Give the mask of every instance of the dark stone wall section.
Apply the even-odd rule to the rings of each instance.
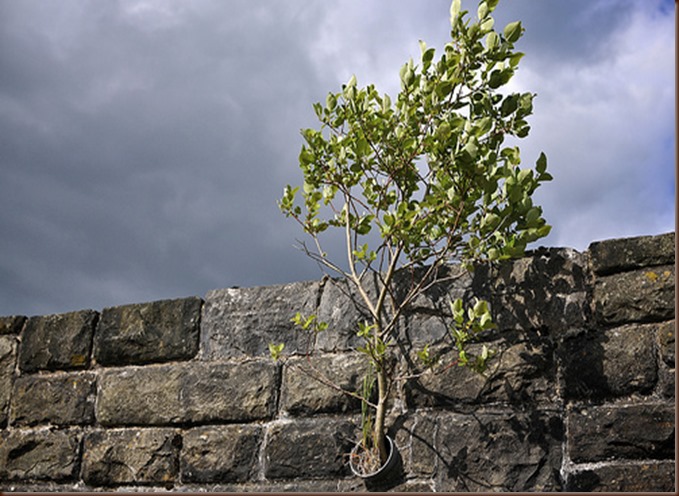
[[[353,328],[366,314],[346,280],[325,279],[266,287],[220,289],[195,297],[52,315],[0,317],[0,491],[98,491],[339,492],[365,491],[363,483],[351,475],[347,458],[360,430],[360,402],[311,378],[322,377],[351,392],[359,389],[367,366],[357,351]],[[426,342],[443,352],[448,345],[449,300],[487,298],[499,328],[483,336],[484,343],[499,353],[485,378],[459,367],[411,378],[399,392],[389,418],[389,432],[399,449],[403,476],[390,490],[427,492],[552,491],[675,491],[675,234],[597,241],[584,254],[567,248],[539,248],[521,259],[490,267],[481,267],[446,284],[434,286],[405,312],[398,324],[412,354]],[[316,313],[332,327],[317,336],[318,353],[308,359],[309,336],[296,330],[290,320],[295,312]],[[268,358],[268,342],[285,342],[286,366]],[[394,364],[406,374],[408,362]]]

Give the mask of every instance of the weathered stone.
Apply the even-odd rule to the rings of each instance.
[[[368,370],[369,365],[365,355],[321,354],[308,358],[300,357],[291,359],[287,362],[283,376],[282,395],[282,409],[293,415],[310,415],[318,413],[342,413],[350,411],[360,411],[361,403],[358,399],[338,391],[336,386],[352,393],[360,392],[363,379]]]
[[[0,336],[0,427],[6,425],[8,418],[8,411],[10,402],[10,398],[14,376],[14,372],[16,361],[17,339],[13,336]]]
[[[676,374],[675,369],[668,369],[661,367],[659,371],[658,390],[659,394],[663,397],[670,399],[674,399],[675,397],[676,382],[675,378]]]
[[[78,462],[78,457],[81,435],[78,431],[71,430],[66,431],[32,430],[12,430],[0,432],[0,480],[66,480],[75,478]]]
[[[674,320],[657,325],[657,336],[661,359],[668,367],[675,368],[675,354],[676,350],[675,337],[675,321]]]
[[[665,459],[674,457],[674,440],[675,436],[674,409],[670,404],[640,404],[627,406],[605,406],[573,409],[568,415],[569,432],[568,443],[569,456],[575,463],[623,459]]]
[[[582,333],[565,341],[560,350],[563,371],[564,391],[566,399],[579,399],[602,400],[608,397],[622,396],[634,393],[648,394],[652,392],[657,380],[657,364],[654,343],[657,324],[632,324],[604,331]]]
[[[324,284],[318,308],[318,320],[328,324],[328,329],[318,335],[316,342],[317,349],[327,352],[347,351],[363,344],[361,338],[357,336],[359,322],[370,320],[370,315],[355,287],[348,281],[344,279],[328,279]],[[369,295],[375,296],[375,285],[368,287]]]
[[[560,491],[561,443],[563,428],[561,420],[557,414],[533,412],[529,413],[501,411],[495,413],[479,412],[468,415],[455,414],[441,415],[438,420],[439,425],[436,444],[438,461],[438,490],[451,492],[470,491]]]
[[[664,492],[675,493],[675,462],[667,462],[651,463],[647,462],[633,463],[598,466],[577,471],[568,477],[566,491],[573,492],[605,492],[609,493],[628,492],[640,493],[657,492]]]
[[[299,331],[291,320],[298,311],[308,316],[315,312],[319,289],[319,282],[299,282],[290,284],[264,287],[220,289],[208,292],[203,309],[201,328],[201,358],[208,360],[219,360],[224,358],[249,356],[260,357],[269,357],[270,353],[269,343],[284,343],[286,354],[305,353],[308,338],[306,334]]]
[[[26,316],[4,316],[0,318],[0,335],[7,334],[18,334],[21,330],[26,320]]]
[[[165,300],[141,304],[135,304],[104,309],[94,339],[94,355],[97,362],[103,365],[141,364],[174,360],[186,360],[194,357],[198,350],[200,320],[202,300],[196,297],[181,299]]]
[[[402,342],[407,345],[419,349],[425,344],[437,345],[443,342],[449,342],[450,330],[452,323],[452,313],[450,305],[455,299],[460,298],[467,304],[472,300],[472,278],[470,272],[456,265],[442,268],[427,278],[426,289],[409,303],[404,312],[405,317],[401,332]],[[406,271],[399,272],[397,280],[397,298],[403,300],[412,287],[416,280],[421,280],[425,278],[427,267],[414,269],[413,275]]]
[[[87,484],[106,486],[137,483],[141,484],[160,483],[171,483],[177,479],[179,471],[179,454],[182,444],[182,439],[179,433],[172,429],[129,429],[119,430],[94,431],[85,436],[83,447],[82,478]]]
[[[12,399],[11,420],[11,425],[33,425],[43,423],[49,423],[59,425],[74,425],[91,424],[94,419],[94,404],[96,389],[96,383],[95,374],[78,372],[61,374],[54,376],[41,376],[29,375],[16,378]]]
[[[246,421],[271,418],[275,407],[278,366],[268,360],[253,360],[239,363],[194,363],[105,370],[101,375],[98,401],[96,405],[96,417],[102,425],[168,425],[184,423],[203,423],[213,421]]]
[[[181,466],[182,480],[186,482],[244,482],[253,479],[257,467],[259,448],[262,437],[262,430],[260,426],[254,425],[229,425],[194,428],[186,432],[183,437],[183,446],[181,456]]]
[[[268,435],[268,440],[265,450],[265,475],[267,479],[336,477],[348,474],[348,454],[354,444],[356,429],[352,423],[346,420],[336,420],[325,418],[317,418],[277,423],[271,426]]]
[[[475,269],[473,284],[474,295],[489,302],[494,319],[500,330],[520,330],[543,329],[557,337],[574,327],[583,327],[586,316],[585,308],[587,286],[586,263],[584,255],[572,249],[546,249],[542,248],[529,253],[526,257],[516,260],[505,262],[496,267],[481,266]]]
[[[616,272],[620,272],[649,266],[675,264],[675,232],[660,235],[608,240],[591,243],[588,249],[591,259],[592,269],[598,275],[606,275]]]
[[[39,370],[74,369],[85,368],[89,365],[94,327],[98,318],[97,312],[90,310],[53,315],[32,317],[27,320],[22,335],[22,342],[20,348],[19,362],[21,370],[25,372],[33,372]]]
[[[436,416],[429,414],[423,413],[409,416],[396,422],[391,427],[389,434],[393,436],[402,458],[405,472],[411,475],[420,476],[434,476],[436,465],[436,454],[434,449],[435,435],[437,428]],[[395,435],[392,431],[396,430]]]
[[[594,286],[592,306],[595,312],[596,321],[605,325],[614,325],[631,322],[653,322],[673,319],[675,314],[675,266],[667,266],[650,268],[601,277],[597,279]]]
[[[498,343],[487,344],[489,348],[498,353],[488,363],[488,369],[482,376],[466,367],[444,365],[455,361],[458,356],[454,353],[441,362],[441,368],[433,372],[427,372],[417,380],[410,381],[407,387],[408,404],[416,407],[449,406],[463,407],[467,405],[483,403],[501,402],[517,404],[555,401],[557,393],[554,386],[556,372],[551,347],[546,339],[533,342],[522,342],[509,346]],[[479,354],[480,344],[473,344],[467,346],[469,354]]]
[[[99,388],[96,406],[96,418],[104,426],[126,425],[165,425],[181,423],[185,418],[181,403],[182,379],[187,372],[184,367],[166,365],[155,367],[112,369],[102,371],[99,380]]]

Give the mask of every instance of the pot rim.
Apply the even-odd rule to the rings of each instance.
[[[396,450],[394,442],[389,435],[385,435],[389,445],[389,454],[387,460],[376,470],[372,472],[366,474],[359,471],[354,465],[352,459],[350,455],[349,464],[353,474],[363,479],[369,479],[378,475],[387,468],[390,464],[394,456]],[[357,450],[361,448],[360,442],[357,442],[351,452],[352,455],[357,452]]]

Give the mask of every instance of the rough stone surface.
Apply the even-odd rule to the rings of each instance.
[[[89,310],[68,313],[28,318],[22,333],[22,341],[20,349],[19,362],[21,370],[25,372],[32,372],[40,370],[74,369],[85,368],[89,363],[94,329],[98,316],[97,312]]]
[[[675,307],[675,267],[673,265],[638,270],[598,278],[595,282],[593,296],[593,305],[597,321],[604,325],[617,325],[630,322],[650,322],[674,319]]]
[[[586,399],[600,401],[608,397],[617,397],[635,393],[647,394],[653,392],[657,379],[657,363],[654,343],[657,330],[657,324],[632,324],[608,330],[583,333],[565,341],[560,351],[564,373],[564,390],[567,399]]]
[[[559,336],[574,327],[581,327],[585,324],[586,313],[583,308],[587,289],[587,281],[584,255],[574,250],[564,248],[560,249],[541,249],[531,252],[531,256],[503,263],[496,267],[481,266],[475,269],[473,284],[474,295],[489,302],[495,322],[501,330],[510,329],[524,331],[535,329],[548,329],[550,333]]]
[[[13,430],[0,433],[0,480],[53,480],[57,481],[75,478],[76,474],[81,435],[75,430],[59,431],[42,430],[36,431]]]
[[[190,359],[197,353],[199,342],[199,328],[202,302],[201,298],[193,297],[183,299],[165,300],[141,304],[135,304],[104,309],[94,338],[94,355],[97,362],[103,365],[114,365],[137,364]]]
[[[410,381],[407,388],[409,405],[416,407],[451,406],[461,408],[465,405],[484,403],[503,402],[515,404],[556,401],[555,368],[551,346],[547,340],[538,338],[531,342],[522,342],[512,345],[497,343],[488,344],[489,348],[497,351],[497,355],[489,363],[489,367],[484,375],[476,373],[466,367],[456,366],[442,366],[437,373],[427,372],[417,380]],[[467,346],[470,353],[478,353],[479,344]],[[441,365],[445,365],[456,359],[456,354]]]
[[[675,338],[675,320],[674,320],[657,325],[657,336],[661,359],[668,367],[675,368],[675,362],[676,347]]]
[[[425,412],[408,418],[401,422],[397,420],[389,433],[394,439],[403,460],[405,472],[418,476],[430,477],[435,475],[437,455],[434,447],[437,428],[437,422],[434,416]]]
[[[358,389],[365,364],[358,350],[357,323],[368,316],[353,288],[344,281],[327,279],[260,288],[210,291],[203,306],[199,297],[106,309],[101,317],[93,311],[38,317],[0,317],[0,491],[247,492],[328,491],[365,492],[366,484],[349,472],[348,455],[361,430],[360,402],[295,370],[297,366],[311,366],[348,390]],[[606,242],[583,254],[569,249],[537,249],[521,259],[476,268],[470,275],[457,266],[444,267],[423,295],[413,300],[399,317],[396,330],[403,355],[393,362],[397,375],[410,381],[393,384],[386,425],[400,452],[402,477],[388,487],[394,491],[673,491],[675,381],[674,258],[669,236]],[[489,301],[498,329],[483,332],[469,347],[472,354],[485,345],[500,353],[490,363],[486,379],[454,364],[456,346],[449,333],[450,301],[460,297],[469,305],[478,297]],[[298,330],[290,321],[296,312],[317,313],[330,327],[317,336],[315,351],[307,362],[307,350],[315,336]],[[415,353],[427,342],[432,353],[443,352],[443,372],[416,377],[420,363]],[[397,271],[394,298],[400,300],[424,269]],[[275,363],[269,356],[269,342],[285,342],[284,358]]]
[[[161,483],[171,484],[176,480],[179,472],[179,451],[182,445],[182,438],[177,431],[170,429],[141,429],[137,430],[116,430],[96,431],[86,434],[83,445],[82,477],[87,484],[106,486],[138,483],[142,484]]]
[[[269,428],[265,457],[265,475],[267,479],[338,477],[349,474],[347,454],[351,451],[357,432],[354,425],[346,420],[325,419],[319,417],[314,419],[300,420],[296,422],[281,422]]]
[[[274,413],[278,367],[269,360],[253,360],[239,363],[195,363],[106,370],[102,373],[96,410],[97,419],[104,425],[163,425],[230,421],[238,422],[270,418]]]
[[[10,397],[14,376],[14,370],[16,362],[16,353],[17,345],[16,338],[12,336],[0,336],[0,426],[4,426],[7,422],[8,418],[8,411],[10,403]]]
[[[294,415],[310,415],[318,413],[342,413],[350,411],[360,411],[361,405],[360,400],[343,393],[327,384],[331,383],[347,391],[354,393],[360,390],[363,379],[368,370],[368,365],[366,356],[357,354],[349,355],[339,354],[335,355],[322,354],[307,358],[302,357],[290,359],[287,363],[284,371],[281,398],[282,410]],[[322,383],[313,378],[319,378]]]
[[[439,490],[448,492],[469,491],[541,491],[545,492],[561,490],[558,469],[561,463],[561,442],[563,435],[561,419],[555,414],[534,412],[528,413],[506,411],[493,413],[485,412],[468,415],[452,414],[439,416],[436,446],[438,453]]]
[[[675,484],[675,466],[674,462],[615,464],[577,471],[569,478],[566,490],[574,492],[608,492],[612,493],[625,492],[645,493],[652,492],[665,492],[674,493],[676,489]]]
[[[7,334],[18,334],[21,330],[26,320],[26,316],[4,316],[0,318],[0,335]]]
[[[319,291],[319,282],[299,282],[284,285],[249,288],[232,288],[212,291],[208,292],[203,309],[201,332],[201,357],[207,360],[219,360],[224,358],[249,356],[270,357],[269,343],[284,343],[286,354],[306,353],[308,338],[307,333],[300,332],[291,321],[297,311],[307,315],[315,312]]]
[[[230,425],[228,426],[215,426],[194,428],[186,432],[183,437],[183,444],[181,456],[181,470],[184,482],[203,482],[220,483],[245,482],[253,478],[257,469],[257,458],[262,438],[262,430],[260,426],[254,425]]]
[[[674,419],[674,407],[666,404],[637,404],[639,405],[621,406],[583,407],[574,409],[568,416],[569,433],[568,450],[570,457],[574,462],[592,462],[616,459],[665,459],[674,457],[675,428]]]
[[[12,399],[11,420],[11,425],[34,425],[44,423],[60,425],[81,425],[93,423],[94,417],[94,406],[96,378],[94,374],[85,372],[59,374],[55,376],[39,376],[29,375],[16,378]]]
[[[317,340],[317,349],[327,352],[350,351],[363,344],[363,340],[357,336],[358,324],[370,319],[370,314],[355,286],[344,279],[327,279],[324,283],[317,313],[319,320],[328,324],[328,330],[319,334]],[[376,280],[365,284],[368,294],[374,297],[377,293],[377,285]]]
[[[602,275],[650,266],[675,264],[675,233],[668,233],[663,235],[653,236],[643,236],[632,238],[614,239],[590,243],[589,250],[593,271],[598,275]]]

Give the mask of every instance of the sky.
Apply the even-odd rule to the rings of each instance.
[[[355,74],[360,85],[373,84],[396,99],[401,64],[420,55],[418,39],[440,49],[449,40],[449,0],[134,0],[59,0],[0,0],[0,315],[39,315],[206,294],[210,289],[276,284],[320,278],[320,268],[294,246],[303,235],[294,221],[283,216],[276,205],[284,186],[302,182],[297,159],[302,142],[299,129],[318,126],[312,106]],[[533,166],[541,150],[546,153],[554,180],[541,186],[534,199],[554,229],[536,245],[586,250],[593,240],[671,232],[675,226],[675,5],[672,0],[502,0],[494,15],[497,28],[519,19],[527,31],[516,47],[526,54],[507,91],[536,92],[530,136],[519,143],[524,166]],[[464,0],[462,6],[475,16],[477,2]]]

